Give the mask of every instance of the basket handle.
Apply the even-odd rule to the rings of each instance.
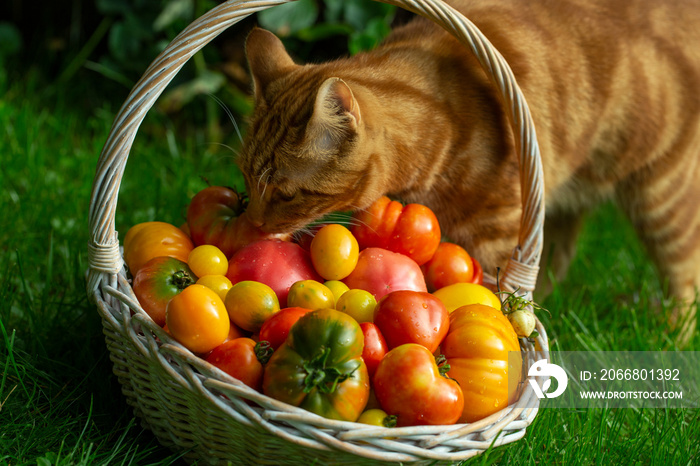
[[[145,116],[168,84],[190,58],[223,31],[250,15],[262,10],[295,0],[229,0],[211,10],[196,20],[180,33],[152,63],[130,93],[117,115],[97,163],[89,211],[90,240],[88,246],[88,295],[98,294],[101,282],[114,283],[123,266],[115,224],[115,217],[119,188],[128,156],[137,131]],[[498,90],[505,104],[513,131],[520,169],[522,213],[518,243],[502,277],[501,284],[512,289],[519,287],[526,295],[534,290],[542,247],[542,229],[544,222],[544,198],[543,175],[540,154],[533,123],[527,104],[506,61],[475,26],[461,14],[441,0],[375,0],[395,5],[428,18],[440,25],[471,50]]]

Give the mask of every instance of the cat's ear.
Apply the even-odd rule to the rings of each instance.
[[[360,107],[351,89],[341,78],[333,77],[325,80],[319,88],[315,102],[312,116],[307,127],[307,136],[314,141],[318,150],[325,151],[335,149],[346,138],[356,133],[361,121]]]
[[[270,83],[279,78],[293,69],[297,66],[287,52],[284,46],[279,38],[269,31],[256,27],[249,34],[246,40],[246,54],[249,66],[254,82],[254,93],[256,101],[263,97],[265,89]]]

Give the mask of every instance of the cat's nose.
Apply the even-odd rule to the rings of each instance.
[[[253,226],[257,228],[261,228],[265,223],[264,216],[255,214],[250,208],[241,215],[247,217],[248,222]]]

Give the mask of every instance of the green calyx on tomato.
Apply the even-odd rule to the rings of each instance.
[[[286,340],[273,354],[266,366],[263,381],[263,394],[330,419],[356,421],[366,405],[369,397],[369,376],[362,355],[364,339],[360,326],[352,317],[333,309],[322,309],[302,315],[292,327]]]
[[[264,365],[268,362],[274,351],[269,341],[260,341],[256,343],[254,349],[255,355],[259,362]]]
[[[350,369],[350,372],[342,372],[336,367],[328,367],[328,358],[331,352],[330,348],[322,346],[314,357],[303,365],[308,374],[304,380],[305,388],[302,390],[306,393],[310,393],[313,389],[317,389],[323,393],[327,394],[332,393],[336,390],[338,384],[346,380],[361,364],[359,360],[353,361],[356,369]]]

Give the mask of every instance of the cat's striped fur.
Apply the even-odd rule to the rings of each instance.
[[[249,35],[247,53],[254,80],[256,108],[239,162],[250,193],[249,215],[265,229],[273,232],[295,230],[333,210],[362,209],[386,192],[409,202],[425,203],[436,212],[446,235],[480,259],[489,273],[505,263],[516,243],[521,210],[518,173],[511,132],[496,92],[468,50],[440,28],[421,18],[395,30],[382,46],[371,52],[318,65],[295,65],[275,36],[258,28]],[[563,270],[572,251],[582,213],[602,200],[615,198],[629,215],[673,295],[691,301],[700,283],[700,5],[692,1],[612,0],[467,0],[449,2],[472,20],[507,59],[528,102],[535,124],[545,172],[546,205],[545,254],[544,263]]]

